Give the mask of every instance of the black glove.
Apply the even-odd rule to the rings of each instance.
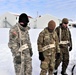
[[[42,52],[39,52],[39,60],[44,61],[45,58],[44,57]]]
[[[30,50],[30,56],[32,57],[33,54],[32,49],[33,48],[28,49]]]
[[[72,47],[70,47],[69,50],[70,52],[72,49]]]
[[[56,59],[59,59],[60,57],[60,53],[56,53]]]
[[[15,61],[17,64],[21,64],[21,53],[17,53],[15,57]]]

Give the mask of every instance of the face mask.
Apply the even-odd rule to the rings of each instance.
[[[27,23],[20,24],[22,27],[26,27],[27,25]]]

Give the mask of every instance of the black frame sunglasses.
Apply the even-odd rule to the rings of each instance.
[[[69,24],[65,22],[64,22],[64,24]]]

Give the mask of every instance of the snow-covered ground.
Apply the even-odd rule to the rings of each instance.
[[[9,33],[9,28],[0,28],[0,75],[15,75],[13,61],[12,55],[10,49],[8,47]],[[37,40],[39,32],[43,29],[31,29],[29,33],[30,33],[30,37],[32,45],[33,53],[33,55],[32,60],[33,58],[32,62],[33,72],[32,70],[32,75],[39,75],[40,71],[40,62],[38,58],[37,44]],[[73,45],[73,49],[70,53],[70,60],[69,65],[67,69],[67,71],[68,75],[71,75],[71,70],[74,64],[75,66],[76,64],[76,49],[75,51],[76,47],[75,44],[76,46],[76,40],[75,42],[76,34],[75,36],[76,29],[74,28],[70,28],[72,35]],[[59,67],[59,74],[57,75],[60,75],[61,69],[61,64]],[[74,70],[74,75],[76,74],[76,67]]]

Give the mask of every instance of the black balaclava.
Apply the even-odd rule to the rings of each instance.
[[[29,21],[27,14],[23,13],[19,16],[19,22],[21,26],[26,27]],[[22,21],[23,24],[21,24]]]

